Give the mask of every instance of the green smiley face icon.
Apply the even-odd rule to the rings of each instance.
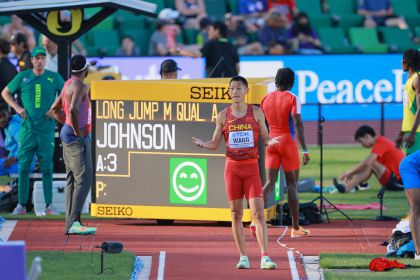
[[[170,176],[171,180],[170,195],[170,203],[195,204],[206,204],[207,202],[206,186],[207,182],[206,177],[207,173],[206,166],[206,159],[171,159],[170,166]]]

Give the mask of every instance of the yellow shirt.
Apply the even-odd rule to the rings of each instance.
[[[407,132],[411,131],[412,128],[415,120],[415,114],[417,110],[416,94],[412,86],[414,79],[420,75],[417,74],[413,74],[407,81],[405,84],[403,98],[403,112],[402,131]],[[420,132],[420,126],[419,127],[416,132]]]

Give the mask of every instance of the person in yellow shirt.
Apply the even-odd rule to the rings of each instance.
[[[408,78],[405,84],[403,98],[403,118],[401,131],[395,141],[396,147],[406,147],[406,154],[408,155],[420,149],[420,127],[415,126],[415,123],[420,121],[419,111],[420,103],[420,52],[414,49],[408,49],[403,53],[402,67],[403,71],[408,72]]]

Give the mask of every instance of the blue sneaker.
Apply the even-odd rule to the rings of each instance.
[[[249,261],[247,256],[241,256],[239,261],[236,266],[238,270],[239,269],[249,269],[250,267]]]
[[[269,270],[273,270],[277,268],[277,264],[273,261],[272,261],[270,257],[266,256],[263,256],[261,259],[261,264],[260,268],[262,269]]]

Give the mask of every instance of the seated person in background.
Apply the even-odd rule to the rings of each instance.
[[[322,54],[321,47],[322,49],[321,43],[317,35],[314,30],[311,26],[307,14],[304,12],[300,12],[296,17],[294,22],[288,33],[288,38],[290,41],[292,51],[296,53],[305,54]]]
[[[366,27],[387,26],[391,26],[398,27],[401,29],[406,29],[408,28],[407,24],[403,18],[393,14],[393,9],[390,0],[359,0],[358,6],[357,13],[365,17],[364,26]]]
[[[281,15],[286,17],[288,22],[292,22],[294,16],[296,16],[298,12],[296,5],[295,0],[266,0],[268,8],[268,10],[274,10],[277,12]],[[310,0],[313,1],[315,0]]]
[[[270,10],[266,15],[266,21],[264,26],[259,30],[258,35],[259,41],[262,45],[266,54],[271,54],[275,55],[287,53],[289,48],[287,35],[288,31],[287,27],[288,23],[287,18],[281,15],[275,10]]]
[[[245,23],[238,17],[234,17],[229,14],[226,14],[224,23],[225,23],[228,29],[228,38],[232,43],[238,50],[239,55],[260,55],[264,54],[263,48],[260,42],[250,42],[249,36],[247,30]]]
[[[368,180],[373,173],[378,179],[382,186],[382,189],[395,190],[403,190],[403,187],[399,170],[399,165],[404,156],[403,152],[400,149],[396,148],[394,142],[382,136],[376,136],[375,131],[370,127],[365,125],[358,128],[355,133],[354,137],[356,141],[366,148],[372,148],[371,152],[367,158],[358,163],[355,167],[350,170],[345,172],[339,176],[340,180],[345,181],[345,184],[339,183],[335,178],[333,179],[335,187],[342,193],[348,192],[359,184]]]
[[[239,15],[245,24],[249,32],[256,32],[258,28],[262,26],[264,22],[263,18],[264,14],[267,10],[267,5],[265,0],[239,0]]]
[[[121,44],[120,48],[118,48],[116,52],[116,56],[140,56],[140,51],[139,49],[135,44],[133,37],[129,36],[130,35],[126,35],[121,38]]]
[[[181,30],[180,27],[175,21],[179,18],[180,14],[178,11],[170,9],[171,8],[166,8],[162,10],[161,11],[158,16],[159,19],[167,21],[167,25],[166,23],[163,28],[163,33],[166,35],[167,45],[169,49],[175,49],[180,46],[178,46],[177,37],[181,34]]]
[[[8,175],[13,174],[18,174],[18,160],[17,158],[19,150],[19,130],[22,120],[19,114],[10,115],[7,106],[3,105],[0,105],[0,125],[1,129],[4,129],[5,135],[4,145],[6,150],[8,151],[8,156],[0,159],[0,176]],[[30,171],[32,172],[35,166],[35,159],[31,166]]]
[[[175,0],[175,6],[177,10],[185,19],[183,26],[183,28],[190,29],[199,29],[199,23],[201,19],[207,16],[204,0]]]
[[[172,55],[168,46],[167,37],[164,31],[164,27],[170,23],[168,21],[159,19],[156,24],[156,29],[154,33],[152,35],[149,42],[149,56],[165,56]]]

